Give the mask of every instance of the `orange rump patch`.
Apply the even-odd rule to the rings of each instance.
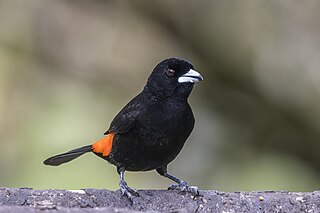
[[[96,153],[101,153],[103,157],[104,156],[108,156],[110,153],[112,146],[113,139],[114,137],[114,133],[110,133],[105,137],[98,141],[92,145],[92,151]]]

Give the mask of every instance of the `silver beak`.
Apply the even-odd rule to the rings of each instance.
[[[200,73],[199,73],[196,71],[192,69],[190,69],[187,73],[178,78],[178,82],[181,83],[195,83],[203,80],[203,78]]]

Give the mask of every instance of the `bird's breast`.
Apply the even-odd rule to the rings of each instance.
[[[139,122],[140,128],[139,132],[142,133],[141,137],[145,137],[144,140],[146,145],[154,145],[159,147],[159,148],[175,144],[179,144],[184,143],[187,138],[190,134],[194,126],[194,119],[193,114],[190,107],[188,103],[174,100],[166,102],[159,106],[153,108],[147,113],[145,121]]]

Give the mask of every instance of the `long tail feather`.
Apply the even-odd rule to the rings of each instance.
[[[46,165],[57,166],[59,165],[70,161],[88,152],[90,152],[92,151],[92,147],[93,146],[90,145],[86,146],[72,150],[68,152],[51,157],[47,159],[43,162]]]

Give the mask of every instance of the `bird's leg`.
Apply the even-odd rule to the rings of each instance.
[[[190,193],[195,196],[199,196],[199,194],[198,187],[194,186],[190,186],[184,181],[172,175],[167,172],[167,168],[168,167],[164,166],[156,169],[156,170],[160,175],[170,179],[178,184],[171,185],[168,189],[169,190],[173,190],[177,189],[181,191],[179,192],[186,192]]]
[[[124,174],[125,170],[124,168],[120,168],[119,167],[118,172],[120,176],[120,182],[119,184],[122,196],[122,197],[125,196],[131,201],[129,202],[132,202],[132,198],[133,196],[137,196],[137,197],[139,196],[138,192],[134,189],[130,188],[124,180]]]

